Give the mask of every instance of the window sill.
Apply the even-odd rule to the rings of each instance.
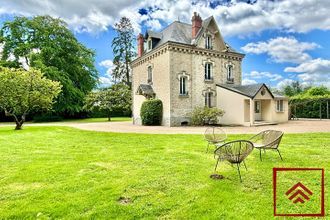
[[[179,97],[182,98],[188,98],[189,96],[189,94],[179,94]]]
[[[212,79],[204,79],[204,82],[207,83],[213,83],[214,80]]]
[[[228,80],[227,79],[226,84],[234,84],[234,80]]]
[[[280,111],[276,110],[276,113],[284,113],[286,111],[282,110],[284,111]]]

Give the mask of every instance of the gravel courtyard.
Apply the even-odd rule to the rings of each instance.
[[[85,130],[102,131],[109,132],[132,133],[140,133],[163,134],[201,134],[205,131],[205,127],[176,127],[154,126],[143,126],[133,125],[132,122],[100,122],[96,123],[57,123],[60,125],[65,125]],[[330,132],[330,120],[300,120],[296,121],[290,121],[287,123],[275,125],[267,125],[252,127],[245,127],[241,126],[233,127],[221,127],[229,134],[240,134],[249,133],[247,134],[256,133],[268,129],[280,130],[286,133],[298,133],[321,132]]]

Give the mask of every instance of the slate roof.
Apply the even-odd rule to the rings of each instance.
[[[137,93],[141,95],[145,95],[150,96],[154,95],[155,93],[151,85],[147,84],[140,84],[137,90]]]
[[[172,42],[185,44],[192,45],[193,41],[192,36],[192,25],[187,23],[185,23],[178,21],[174,21],[164,29],[160,32],[156,32],[148,30],[145,35],[146,39],[149,35],[150,36],[154,38],[160,39],[160,40],[154,48],[158,47],[168,42]],[[196,38],[198,38],[209,24],[213,17],[213,15],[202,21],[202,27],[198,33]],[[228,50],[232,52],[237,52],[232,48],[226,43],[225,42],[227,49]]]
[[[168,26],[162,31],[159,34],[162,36],[161,39],[156,46],[157,47],[158,47],[167,42],[173,42],[187,44],[191,44],[192,37],[191,36],[191,32],[192,26],[189,24],[184,23],[177,21],[175,21]]]
[[[227,89],[234,92],[238,93],[242,95],[247,96],[253,99],[264,85],[265,89],[266,88],[273,98],[275,97],[265,84],[261,83],[258,84],[246,85],[233,85],[221,84],[217,84],[217,86]]]

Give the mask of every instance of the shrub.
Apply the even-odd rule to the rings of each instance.
[[[196,107],[191,113],[191,121],[192,125],[199,125],[214,124],[218,124],[219,120],[220,117],[224,115],[225,112],[223,110],[213,107],[214,108],[204,107]]]
[[[162,120],[163,108],[162,101],[158,99],[151,99],[143,102],[141,109],[140,114],[142,120],[142,124],[145,125],[161,125]]]

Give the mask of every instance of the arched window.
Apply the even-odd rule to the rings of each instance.
[[[234,81],[233,70],[233,66],[232,65],[228,65],[227,68],[227,81],[229,82],[233,82]]]
[[[152,82],[152,67],[150,66],[148,66],[148,77],[147,82],[150,83]]]
[[[212,101],[213,93],[214,92],[206,92],[205,95],[205,106],[208,107],[212,107],[213,105]]]
[[[205,76],[205,80],[212,80],[212,63],[205,63],[204,70]]]
[[[188,94],[187,87],[187,77],[183,76],[182,76],[180,78],[180,95],[186,95]]]
[[[208,49],[212,49],[212,36],[211,35],[207,35],[205,39],[205,48]]]

